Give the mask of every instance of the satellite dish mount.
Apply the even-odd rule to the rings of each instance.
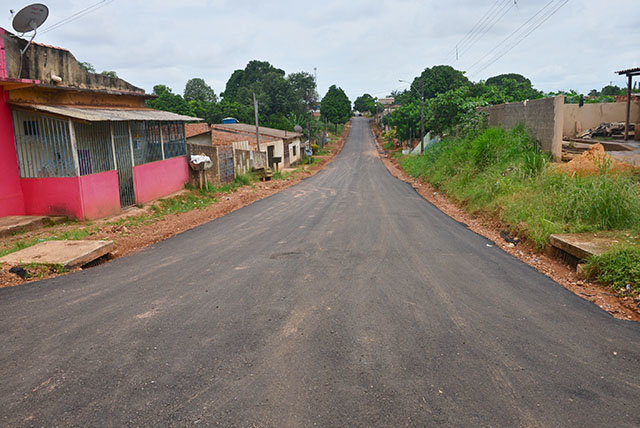
[[[37,29],[45,22],[48,17],[49,11],[47,5],[36,3],[25,7],[18,12],[13,19],[12,25],[15,31],[24,35],[25,33],[33,31],[33,33],[28,43],[21,51],[21,57],[25,53],[35,37],[37,33]]]

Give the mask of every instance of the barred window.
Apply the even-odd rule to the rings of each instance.
[[[91,124],[75,123],[74,125],[78,155],[79,167],[80,175],[85,175],[114,170],[113,154],[111,140],[111,130],[108,122],[100,122]]]
[[[164,146],[165,159],[186,155],[186,142],[184,130],[184,123],[180,122],[163,122],[162,127]]]
[[[68,121],[26,110],[14,109],[13,115],[16,149],[20,174],[21,178],[62,177],[70,177],[76,175],[72,150]]]

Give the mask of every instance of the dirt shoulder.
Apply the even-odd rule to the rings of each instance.
[[[381,149],[383,143],[378,132],[374,129],[378,145],[378,151],[380,158],[391,174],[403,181],[408,183],[423,197],[452,218],[467,225],[470,229],[494,242],[496,246],[521,260],[581,297],[594,303],[615,317],[620,319],[640,321],[640,309],[632,297],[621,297],[614,294],[608,289],[597,282],[582,280],[577,276],[574,268],[564,261],[546,253],[540,253],[531,242],[523,241],[512,247],[500,234],[507,228],[497,220],[480,216],[472,216],[453,202],[445,195],[439,192],[429,183],[409,176],[398,164],[397,160],[389,157],[385,151]]]
[[[315,156],[317,163],[300,168],[282,179],[254,183],[229,192],[216,194],[217,202],[201,209],[195,209],[185,212],[167,215],[157,219],[149,220],[144,216],[151,211],[150,206],[133,210],[136,214],[129,216],[125,213],[114,217],[91,222],[74,222],[20,234],[0,240],[0,250],[10,248],[27,242],[36,243],[40,240],[57,239],[75,239],[114,240],[116,247],[109,259],[113,259],[131,254],[153,244],[223,216],[252,203],[284,190],[317,173],[330,163],[341,150],[349,133],[350,124],[347,124],[343,133],[338,139],[325,147],[330,153],[322,156]],[[0,287],[12,286],[35,281],[69,272],[60,272],[58,267],[38,266],[27,267],[30,277],[24,280],[17,275],[9,272],[10,266],[2,265],[0,269]]]

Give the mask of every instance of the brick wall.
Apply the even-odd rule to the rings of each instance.
[[[503,104],[484,108],[481,110],[488,113],[488,125],[495,127],[499,126],[506,129],[510,129],[520,124],[524,124],[532,136],[540,145],[543,150],[552,153],[554,159],[559,160],[562,154],[562,141],[564,113],[564,96],[534,100],[528,100],[523,102]]]
[[[195,144],[187,143],[188,161],[191,155],[204,155],[209,156],[213,163],[213,165],[210,169],[206,171],[208,182],[216,185],[220,184],[218,154],[218,148],[214,146],[206,146]],[[199,180],[198,172],[189,168],[189,181],[193,186],[198,186]]]

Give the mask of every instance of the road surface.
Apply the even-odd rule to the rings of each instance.
[[[0,425],[114,425],[333,426],[430,426],[438,424],[461,426],[640,426],[640,325],[617,320],[496,247],[430,205],[407,184],[391,176],[376,156],[371,134],[365,119],[356,119],[342,153],[324,171],[294,187],[128,257],[78,273],[0,291]]]

